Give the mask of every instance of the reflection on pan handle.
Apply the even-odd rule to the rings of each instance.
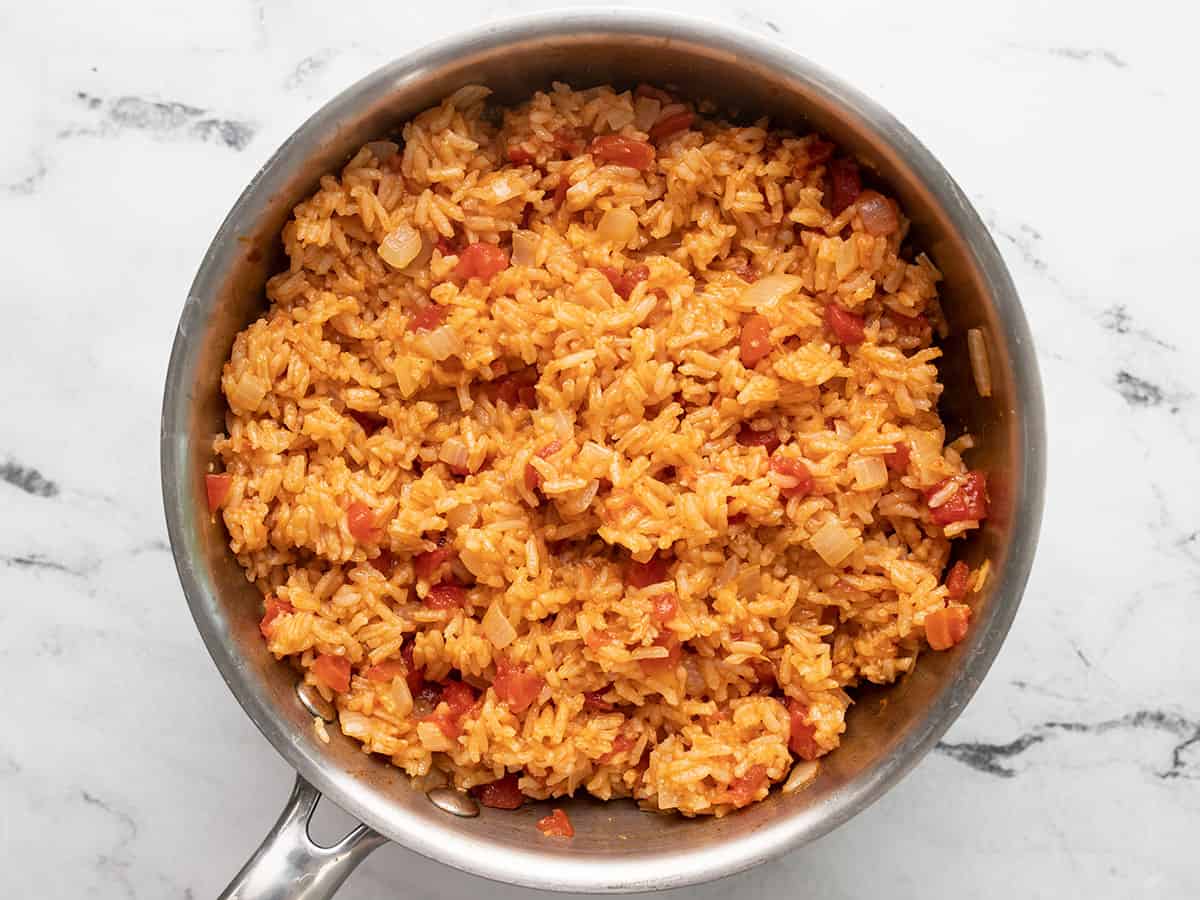
[[[334,846],[322,847],[313,842],[308,831],[309,821],[321,797],[320,793],[302,777],[297,775],[295,786],[284,810],[260,846],[217,900],[326,900],[332,896],[361,861],[388,839],[361,823]]]

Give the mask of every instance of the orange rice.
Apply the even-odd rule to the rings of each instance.
[[[939,415],[937,270],[926,256],[901,253],[909,225],[894,202],[854,184],[858,169],[817,136],[732,125],[656,89],[554,88],[513,109],[489,108],[487,88],[468,86],[405,125],[402,140],[371,142],[297,207],[282,236],[291,266],[268,281],[269,310],[238,335],[221,381],[229,405],[215,497],[235,554],[266,600],[263,631],[272,654],[297,659],[306,679],[336,704],[341,731],[416,777],[439,769],[459,788],[512,783],[527,797],[632,797],[650,808],[716,816],[763,798],[796,765],[837,748],[854,685],[891,682],[914,666],[934,614],[941,643],[960,637],[968,608],[941,583],[952,538],[978,525],[987,501],[975,501],[962,458],[969,436],[948,445]]]

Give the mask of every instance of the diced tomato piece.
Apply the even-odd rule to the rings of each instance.
[[[450,680],[443,685],[441,698],[448,706],[453,716],[460,717],[466,714],[476,702],[477,698],[476,691],[469,685],[459,680]]]
[[[518,774],[510,773],[497,781],[472,788],[471,792],[476,796],[481,804],[490,808],[513,810],[518,808],[524,803],[524,797],[518,786]]]
[[[555,132],[551,144],[557,150],[567,156],[572,156],[578,153],[582,148],[582,142],[578,134],[574,129],[564,128]]]
[[[636,589],[640,589],[669,580],[668,569],[669,562],[665,557],[656,553],[651,559],[644,563],[631,560],[627,564],[625,574],[625,580],[627,584]]]
[[[359,542],[369,542],[375,540],[378,536],[379,531],[375,523],[373,514],[370,508],[360,501],[353,501],[347,509],[347,524],[349,532]]]
[[[754,283],[758,278],[758,273],[754,266],[750,261],[746,260],[738,263],[737,265],[733,266],[731,270],[747,283]]]
[[[772,349],[770,336],[771,328],[770,321],[764,316],[755,314],[748,317],[742,324],[740,339],[740,357],[744,366],[752,368],[761,360],[769,355]]]
[[[416,667],[414,659],[414,645],[410,640],[404,646],[401,652],[401,656],[407,670],[406,679],[411,693],[415,699],[425,687],[424,671]]]
[[[361,426],[368,437],[372,436],[384,427],[387,423],[387,419],[382,416],[368,412],[347,409],[346,411],[349,416]]]
[[[690,128],[694,121],[694,113],[684,111],[662,118],[651,127],[648,133],[651,142],[657,142]]]
[[[669,632],[661,635],[654,641],[655,645],[665,647],[668,651],[668,656],[639,660],[642,668],[647,674],[660,674],[672,672],[676,669],[682,656],[682,647],[677,637]]]
[[[987,517],[989,510],[989,503],[987,491],[986,474],[978,470],[971,470],[966,475],[956,492],[940,506],[931,509],[931,518],[935,524],[944,525],[956,522],[972,520],[981,521]],[[925,493],[927,500],[939,493],[951,479],[946,479]]]
[[[531,366],[503,376],[492,383],[494,394],[494,401],[507,403],[511,407],[523,406],[530,408],[536,405],[536,393],[534,385],[538,382],[539,374],[536,367]]]
[[[408,331],[415,333],[427,332],[435,329],[444,323],[449,313],[448,307],[432,304],[413,311],[408,324]]]
[[[780,495],[787,498],[807,496],[812,490],[814,483],[813,475],[802,460],[774,455],[771,460],[770,465],[771,470],[793,483],[779,488]]]
[[[737,443],[743,446],[760,446],[765,448],[768,454],[772,454],[779,446],[781,442],[776,432],[772,429],[760,431],[755,430],[748,423],[742,425],[737,435]]]
[[[748,514],[745,512],[741,512],[728,516],[727,520],[729,525],[734,525],[744,523],[748,518]]]
[[[526,710],[540,694],[545,680],[535,672],[530,672],[527,666],[516,666],[506,660],[497,660],[497,671],[492,686],[498,698],[507,704],[511,712],[518,714]]]
[[[949,649],[964,639],[967,633],[970,613],[969,607],[956,606],[937,610],[927,615],[925,619],[926,638],[931,648],[936,651]]]
[[[614,708],[612,703],[603,699],[604,691],[585,692],[584,708],[600,712],[611,712]]]
[[[649,277],[649,268],[645,265],[637,265],[623,273],[611,267],[600,267],[600,271],[604,274],[616,293],[624,299],[628,299],[636,285]]]
[[[946,579],[947,596],[950,600],[955,601],[961,600],[968,592],[970,576],[970,568],[965,562],[960,560],[952,567]]]
[[[535,467],[527,463],[524,475],[525,486],[531,491],[537,489],[542,484],[542,475]],[[547,444],[537,451],[535,455],[545,460],[563,448],[562,442],[556,439]]]
[[[318,654],[311,668],[315,676],[333,691],[343,693],[349,690],[351,673],[351,665],[349,660],[344,657],[326,654]]]
[[[808,707],[794,699],[790,699],[788,706],[790,721],[789,749],[802,759],[811,761],[822,755],[822,751],[815,739],[815,726],[808,721]]]
[[[555,209],[561,208],[566,201],[567,193],[571,185],[568,179],[565,175],[560,175],[560,179],[553,193],[553,205]]]
[[[205,484],[208,507],[211,513],[220,508],[226,500],[232,484],[232,474],[205,474]]]
[[[555,808],[550,815],[544,817],[537,822],[537,829],[547,836],[564,837],[574,837],[575,831],[566,813],[561,809]]]
[[[385,548],[381,550],[379,554],[369,562],[376,570],[389,580],[394,572],[397,561],[391,551]]]
[[[728,786],[726,794],[728,800],[735,806],[744,806],[753,801],[762,787],[767,783],[766,767],[760,764],[750,767],[744,775],[733,779]]]
[[[635,739],[623,733],[618,733],[613,740],[610,750],[606,752],[597,758],[597,762],[602,765],[609,762],[618,755],[627,751],[637,744]]]
[[[274,622],[281,615],[295,613],[294,608],[290,602],[279,599],[273,596],[268,596],[265,601],[265,611],[260,623],[260,630],[264,637],[269,639],[274,629]]]
[[[464,279],[478,278],[487,281],[509,266],[509,252],[496,245],[487,243],[475,243],[470,245],[459,254],[459,260],[455,268],[455,275]]]
[[[825,309],[825,322],[840,343],[847,345],[861,344],[865,338],[864,322],[863,318],[844,309],[834,303],[829,303]]]
[[[452,547],[439,547],[433,550],[420,553],[414,557],[414,567],[415,573],[419,579],[429,581],[443,563],[452,558],[454,551]]]
[[[637,86],[634,91],[635,97],[650,98],[659,100],[664,105],[668,105],[675,102],[673,96],[669,93],[663,90],[648,84],[642,83]]]
[[[678,611],[678,597],[673,593],[661,593],[650,598],[651,608],[651,617],[656,625],[661,626],[674,618]]]
[[[831,184],[829,203],[829,209],[836,216],[840,215],[844,210],[854,203],[861,191],[861,179],[858,166],[853,160],[842,158],[831,160],[828,167]]]
[[[443,257],[457,255],[459,251],[453,242],[441,235],[437,240],[434,247],[440,252]]]
[[[533,154],[520,144],[515,144],[507,146],[506,153],[509,162],[515,165],[525,165],[533,162],[535,158]]]
[[[445,582],[431,587],[424,600],[424,605],[431,609],[447,609],[464,608],[466,601],[466,592],[464,587],[453,583]]]
[[[596,649],[612,642],[612,640],[606,632],[597,630],[590,630],[587,634],[584,640],[589,648]]]
[[[407,678],[408,670],[403,661],[396,659],[389,659],[370,667],[365,672],[365,677],[374,682],[381,683],[389,683],[398,676]]]
[[[893,451],[884,456],[884,460],[887,467],[893,471],[902,472],[907,472],[909,466],[911,455],[911,449],[910,444],[906,441],[901,441],[894,445]]]
[[[655,153],[653,146],[647,142],[615,134],[608,134],[595,137],[591,145],[591,153],[603,163],[611,163],[644,171],[650,168],[654,161]]]

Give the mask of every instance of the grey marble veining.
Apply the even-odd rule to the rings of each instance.
[[[1200,234],[1192,172],[1198,135],[1194,36],[1199,16],[1187,5],[1151,0],[1136,5],[1022,2],[978,7],[938,0],[882,5],[860,0],[817,6],[756,2],[659,2],[771,36],[844,76],[890,108],[932,148],[982,211],[1017,281],[1033,328],[1046,384],[1050,441],[1049,492],[1039,558],[1012,635],[981,690],[935,752],[876,805],[820,842],[743,875],[687,891],[686,897],[1166,897],[1200,897],[1200,624],[1200,304],[1193,274]],[[0,89],[9,122],[0,150],[0,295],[8,336],[0,362],[5,398],[0,437],[0,655],[9,678],[0,756],[0,897],[200,898],[214,896],[269,827],[289,790],[291,773],[236,706],[207,657],[184,605],[165,539],[158,485],[158,420],[162,378],[182,299],[205,247],[233,200],[271,151],[318,105],[376,66],[468,23],[554,5],[547,2],[464,0],[453,11],[376,2],[310,5],[272,0],[25,6],[0,10]],[[346,899],[523,897],[390,846],[378,851],[342,890]],[[326,809],[322,826],[331,836],[347,820]]]

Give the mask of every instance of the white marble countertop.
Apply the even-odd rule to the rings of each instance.
[[[992,672],[943,745],[879,803],[821,841],[744,875],[686,892],[695,898],[780,897],[1193,897],[1200,895],[1200,625],[1200,375],[1197,246],[1195,13],[1169,0],[992,4],[977,9],[949,0],[801,4],[690,2],[673,5],[771,36],[844,76],[905,120],[961,183],[987,219],[1019,285],[1039,347],[1050,422],[1049,492],[1041,548],[1019,618]],[[0,294],[8,338],[0,363],[6,408],[0,428],[0,658],[9,681],[0,736],[0,889],[3,897],[200,898],[216,895],[275,818],[293,776],[223,686],[191,622],[167,548],[158,485],[158,425],[162,378],[181,303],[206,245],[237,193],[278,144],[319,104],[377,65],[465,25],[553,3],[460,0],[449,17],[396,1],[308,4],[280,0],[130,1],[123,3],[0,5],[0,90],[9,123],[0,146]],[[523,897],[390,846],[376,852],[342,890],[345,898]]]

